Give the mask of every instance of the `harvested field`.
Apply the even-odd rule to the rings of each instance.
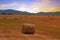
[[[60,16],[51,16],[53,15],[48,16],[48,15],[43,16],[39,15],[41,16],[37,15],[0,15],[0,40],[60,40]],[[24,34],[20,31],[22,31],[22,24],[25,23],[35,24],[35,34]]]

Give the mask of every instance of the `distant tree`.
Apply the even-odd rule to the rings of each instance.
[[[2,13],[4,15],[7,13]]]

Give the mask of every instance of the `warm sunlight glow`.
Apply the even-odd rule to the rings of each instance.
[[[60,11],[60,0],[26,0],[28,1],[22,0],[15,0],[7,1],[9,0],[5,1],[6,0],[2,1],[2,0],[0,2],[0,9],[12,9],[21,11],[25,11],[33,13],[42,12],[56,12]]]

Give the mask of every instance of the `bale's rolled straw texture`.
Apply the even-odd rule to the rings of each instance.
[[[33,24],[24,23],[22,26],[22,33],[27,34],[34,34],[35,30],[35,27],[34,29],[35,25]]]

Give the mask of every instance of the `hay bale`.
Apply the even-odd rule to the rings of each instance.
[[[35,30],[34,26],[36,25],[32,24],[30,24],[26,23],[22,25],[22,33],[27,34],[34,34]]]
[[[6,17],[3,18],[6,19]]]
[[[16,21],[18,18],[15,18]]]

